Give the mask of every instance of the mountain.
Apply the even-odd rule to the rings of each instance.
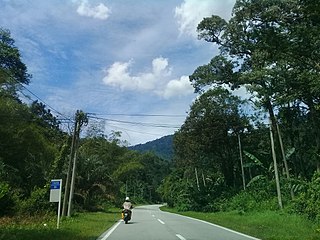
[[[128,147],[129,149],[134,150],[140,152],[154,152],[157,156],[167,160],[172,160],[173,156],[173,135],[168,135],[152,141],[148,142],[144,144],[140,144],[133,146]]]

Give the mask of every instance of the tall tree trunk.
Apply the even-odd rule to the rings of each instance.
[[[269,117],[270,123],[270,137],[271,141],[272,157],[273,158],[275,175],[276,185],[278,198],[278,202],[280,209],[283,209],[281,193],[280,185],[280,181],[279,176],[277,164],[275,149],[274,138],[275,132],[277,128],[276,120],[271,102],[269,96],[266,96],[266,106],[269,113],[270,119]]]
[[[282,156],[285,168],[286,175],[289,182],[290,191],[291,195],[291,198],[294,199],[294,194],[291,184],[290,179],[290,175],[288,166],[285,154],[284,146],[283,143],[280,130],[279,125],[277,121],[276,119],[276,121],[277,131],[280,145],[281,149]]]
[[[198,191],[200,191],[199,178],[198,177],[197,168],[195,168],[195,174],[197,185]]]
[[[279,176],[278,171],[276,156],[275,152],[274,141],[273,133],[272,129],[271,118],[270,120],[270,135],[271,143],[272,155],[274,164],[274,168],[276,184],[277,194],[278,198],[278,202],[280,209],[283,209],[281,193],[280,184]]]
[[[206,188],[206,183],[204,174],[202,169],[202,178],[204,187]]]
[[[241,140],[240,133],[237,134],[238,138],[239,151],[240,159],[241,169],[242,175],[243,189],[246,190],[245,174],[244,171],[243,160],[242,149]]]

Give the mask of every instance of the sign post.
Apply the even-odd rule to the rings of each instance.
[[[50,202],[58,202],[58,210],[57,225],[57,229],[59,229],[60,215],[61,203],[61,199],[62,183],[62,179],[53,179],[52,181],[51,179],[50,190]]]

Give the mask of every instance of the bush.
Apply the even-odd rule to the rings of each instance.
[[[249,182],[245,191],[243,190],[231,198],[226,204],[225,209],[230,211],[235,210],[240,212],[259,211],[271,210],[275,210],[279,209],[276,188],[276,184],[274,180],[268,180],[264,175],[258,175]]]
[[[20,199],[16,204],[16,212],[20,214],[34,215],[40,213],[45,213],[50,212],[54,210],[53,205],[53,204],[49,202],[49,192],[48,188],[44,187],[46,188],[35,188],[31,193],[30,197],[26,199]]]
[[[11,214],[13,211],[14,205],[14,201],[12,195],[11,189],[8,183],[0,182],[0,216]]]
[[[191,198],[190,194],[193,190],[189,188],[192,188],[186,179],[183,178],[183,171],[176,170],[170,175],[166,177],[161,186],[157,190],[160,195],[162,195],[163,200],[166,201],[169,207],[175,207],[181,211],[184,211],[191,210]]]
[[[250,211],[256,208],[257,207],[257,203],[254,197],[249,193],[245,191],[242,191],[230,199],[230,200],[227,204],[227,210],[236,210],[241,212],[243,211],[245,212]]]
[[[318,222],[320,222],[320,173],[316,172],[313,177],[312,180],[307,186],[306,190],[299,195],[299,196],[295,198],[293,205],[293,208],[296,213],[300,214],[305,215],[311,220]]]

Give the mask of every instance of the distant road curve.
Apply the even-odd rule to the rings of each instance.
[[[126,224],[121,220],[99,237],[98,240],[260,240],[258,239],[205,221],[161,211],[159,208],[162,205],[145,205],[147,206],[136,207],[133,211],[132,221]]]

